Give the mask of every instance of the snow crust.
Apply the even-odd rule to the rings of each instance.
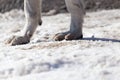
[[[66,13],[67,14],[60,14],[52,16],[43,16],[42,21],[43,19],[43,25],[38,27],[36,31],[29,44],[16,46],[10,46],[4,43],[11,36],[18,33],[24,26],[25,22],[24,15],[23,11],[14,10],[4,14],[0,14],[0,80],[120,80],[120,14],[120,10],[104,10],[96,12],[88,12],[85,17],[84,28],[83,26],[84,39],[82,40],[64,41],[59,42],[52,40],[53,35],[59,32],[61,32],[65,31],[69,29],[70,18],[70,14]]]

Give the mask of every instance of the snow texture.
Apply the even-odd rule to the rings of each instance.
[[[0,14],[0,80],[120,80],[120,14],[120,10],[107,10],[109,11],[104,10],[96,12],[88,12],[85,17],[84,25],[83,30],[84,35],[84,39],[82,40],[64,41],[66,40],[60,41],[61,42],[52,40],[53,35],[59,32],[65,31],[69,29],[70,18],[70,14],[66,13],[67,14],[60,14],[52,16],[44,16],[42,17],[43,23],[43,25],[38,27],[33,37],[32,38],[30,43],[25,45],[11,46],[10,46],[4,42],[13,35],[18,33],[24,26],[25,22],[24,14],[23,11],[14,10],[4,14]]]

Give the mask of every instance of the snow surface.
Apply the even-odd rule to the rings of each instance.
[[[19,32],[24,26],[25,20],[23,11],[14,10],[4,14],[0,14],[0,80],[120,80],[120,10],[107,10],[109,11],[104,10],[96,12],[88,12],[85,17],[85,20],[83,29],[84,35],[84,39],[82,40],[65,41],[65,40],[60,42],[54,41],[52,39],[53,35],[56,33],[68,30],[70,21],[70,14],[66,13],[67,14],[60,14],[52,16],[43,16],[42,21],[43,19],[43,25],[38,27],[36,31],[29,44],[16,46],[10,46],[6,44],[5,43],[8,38],[13,35]]]

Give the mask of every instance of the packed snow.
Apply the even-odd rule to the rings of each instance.
[[[65,41],[67,40],[59,41],[54,41],[52,38],[54,34],[65,31],[69,29],[70,18],[70,14],[68,13],[63,13],[51,16],[44,16],[42,17],[43,23],[43,25],[38,27],[34,35],[31,40],[31,42],[25,45],[11,46],[5,43],[12,35],[20,33],[18,32],[23,29],[25,22],[24,14],[23,11],[19,10],[12,10],[12,11],[4,13],[5,14],[0,14],[0,80],[120,80],[120,10],[103,10],[95,12],[87,12],[84,22],[83,29],[84,38],[81,40]]]

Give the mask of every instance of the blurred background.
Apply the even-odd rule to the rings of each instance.
[[[84,0],[86,5],[86,10],[89,11],[94,11],[104,9],[115,9],[120,8],[120,0]],[[49,12],[51,10],[57,10],[57,12],[66,12],[66,8],[65,3],[64,1],[66,0],[43,0],[43,6],[42,4],[43,8],[43,12]],[[23,4],[24,0],[0,0],[0,12],[3,13],[7,11],[9,11],[13,9],[23,9],[24,4],[23,6]]]

